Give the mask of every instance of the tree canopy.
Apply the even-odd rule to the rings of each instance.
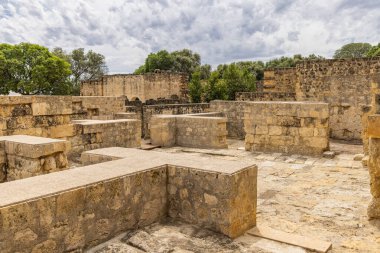
[[[51,95],[64,94],[71,94],[71,89],[69,79],[71,72],[69,63],[49,52],[47,48],[35,44],[25,43],[21,43],[16,45],[4,44],[0,44],[0,94],[7,94],[11,91],[17,92],[24,95],[45,94]]]
[[[312,54],[308,56],[302,56],[301,54],[297,54],[292,57],[289,57],[283,56],[279,58],[272,59],[267,62],[266,61],[265,68],[278,68],[295,67],[298,62],[306,60],[321,60],[326,59],[322,56]]]
[[[376,45],[371,47],[371,48],[366,54],[367,57],[379,57],[380,55],[380,43],[379,43]]]
[[[339,49],[335,51],[333,58],[335,59],[352,58],[359,58],[366,57],[368,52],[372,48],[371,44],[367,43],[350,43],[343,46]]]
[[[145,60],[145,64],[136,69],[134,73],[136,74],[140,74],[152,72],[156,70],[166,70],[176,72],[180,72],[187,73],[190,77],[195,70],[200,67],[201,63],[201,58],[199,54],[195,53],[188,49],[183,49],[183,50],[171,52],[171,53],[165,50],[158,51],[157,53],[153,53],[149,54]]]
[[[80,82],[88,80],[97,79],[101,77],[107,73],[108,69],[103,55],[90,50],[86,53],[83,48],[74,49],[71,53],[67,53],[61,48],[53,48],[53,54],[70,63],[72,74],[70,78],[71,82],[72,82],[73,92],[74,95],[79,95],[80,86]]]

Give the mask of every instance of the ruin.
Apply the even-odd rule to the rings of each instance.
[[[0,252],[7,252],[135,252],[166,252],[186,250],[229,252],[309,252],[304,249],[326,252],[333,246],[334,252],[377,252],[379,248],[380,192],[380,99],[380,59],[366,59],[299,62],[295,68],[266,70],[262,90],[256,93],[236,93],[237,101],[214,101],[198,104],[184,103],[186,83],[180,74],[154,73],[146,76],[126,75],[106,76],[100,80],[82,84],[82,93],[90,96],[36,96],[0,97]],[[365,153],[369,155],[368,169],[361,163]],[[328,149],[333,155],[327,157],[322,155]]]
[[[101,79],[82,82],[81,87],[81,96],[126,96],[129,101],[139,101],[144,102],[148,100],[169,99],[173,99],[188,102],[188,86],[187,88],[188,79],[187,75],[183,73],[179,73],[159,71],[160,72],[150,73],[142,75],[123,74],[111,75],[104,75]]]

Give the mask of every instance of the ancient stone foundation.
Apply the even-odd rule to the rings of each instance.
[[[20,135],[0,137],[0,182],[16,180],[48,173],[64,170],[68,168],[67,153],[70,148],[70,143],[66,141],[54,139]]]
[[[309,155],[319,155],[329,149],[329,109],[328,104],[324,103],[300,102],[248,102],[245,106],[245,130],[246,134],[245,141],[245,150],[256,151],[291,153]]]
[[[205,158],[195,159],[191,156],[174,154],[170,157],[160,152],[136,150],[119,149],[118,153],[125,158],[117,160],[1,184],[0,189],[0,252],[8,253],[15,252],[57,252],[80,251],[99,244],[129,229],[136,229],[163,220],[168,217],[203,226],[231,237],[237,237],[256,224],[257,167],[246,163]]]
[[[228,137],[234,138],[245,139],[244,120],[244,116],[245,106],[248,102],[238,101],[229,101],[215,100],[210,102],[210,110],[216,112],[220,112],[223,116],[227,118],[227,125]]]
[[[220,113],[206,113],[202,114],[174,115],[158,115],[151,118],[150,125],[150,135],[152,144],[164,147],[168,147],[176,145],[188,147],[209,148],[227,148],[227,132],[226,125],[227,119],[222,117],[215,117],[220,115]]]
[[[83,97],[61,96],[21,96],[7,97],[0,97],[0,136],[19,135],[19,134],[62,139],[70,141],[72,148],[69,155],[78,155],[85,150],[114,146],[131,147],[139,147],[141,136],[141,122],[136,119],[125,119],[128,118],[136,118],[136,115],[126,114],[124,104],[126,99],[122,97]],[[115,118],[121,118],[124,120],[112,120]]]
[[[337,139],[361,141],[363,129],[361,121],[362,117],[366,115],[369,109],[371,98],[370,92],[371,88],[371,75],[380,73],[380,58],[362,58],[360,59],[339,59],[302,61],[296,64],[296,68],[267,69],[264,74],[264,93],[237,93],[236,100],[249,100],[256,101],[267,100],[288,101],[292,98],[285,94],[294,94],[294,101],[306,101],[325,102],[330,104],[330,137]]]
[[[75,130],[73,136],[68,138],[72,144],[72,149],[71,154],[80,155],[83,151],[107,147],[140,147],[141,143],[141,130],[140,126],[141,124],[139,120],[127,119],[120,119],[118,120],[83,120],[73,121]]]

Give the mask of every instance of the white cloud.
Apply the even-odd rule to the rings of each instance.
[[[356,42],[380,43],[380,2],[376,0],[322,0],[318,1],[304,0],[214,0],[204,1],[198,0],[190,1],[168,0],[138,0],[132,1],[114,0],[102,1],[68,0],[64,1],[48,0],[0,0],[0,42],[17,43],[25,41],[41,44],[51,48],[58,46],[68,50],[80,47],[92,49],[105,55],[111,72],[131,72],[142,64],[147,54],[162,49],[173,50],[188,48],[201,54],[203,63],[216,64],[241,60],[267,59],[283,55],[304,54],[314,53],[331,57],[334,51],[345,43]]]

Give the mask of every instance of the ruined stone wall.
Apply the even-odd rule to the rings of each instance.
[[[218,231],[233,238],[242,234],[242,232],[256,225],[256,212],[257,184],[256,186],[257,171],[250,169],[232,175],[213,173],[209,171],[199,170],[190,170],[185,167],[173,166],[168,166],[168,173],[169,177],[168,184],[168,199],[170,203],[168,213],[169,217],[181,220],[188,223],[196,224],[214,231]],[[228,221],[225,217],[228,216]]]
[[[81,252],[108,240],[126,231],[138,229],[156,222],[162,221],[167,217],[176,218],[188,223],[198,224],[234,238],[242,234],[248,229],[256,225],[257,187],[257,166],[235,161],[224,161],[181,155],[174,155],[169,158],[161,152],[135,150],[126,151],[126,158],[115,161],[87,166],[18,181],[0,184],[0,252]]]
[[[229,101],[215,100],[210,102],[210,110],[213,112],[221,112],[223,116],[227,118],[227,125],[228,137],[241,139],[245,138],[244,122],[244,118],[245,104],[248,102],[238,101]]]
[[[139,100],[143,102],[151,99],[155,100],[164,98],[169,99],[175,98],[184,101],[188,101],[188,80],[187,75],[182,73],[159,72],[157,73],[149,73],[142,75],[134,75],[130,74],[126,75],[119,74],[115,75],[108,75],[104,76],[99,80],[82,82],[81,87],[81,96],[126,96],[130,101]]]
[[[60,96],[16,96],[12,97],[4,96],[0,98],[0,136],[17,135],[27,135],[63,139],[72,141],[72,149],[69,155],[85,150],[102,147],[116,146],[119,145],[123,147],[139,147],[140,138],[136,138],[136,134],[141,136],[140,120],[112,121],[113,118],[117,118],[117,114],[125,111],[125,98],[121,97],[82,97]],[[99,118],[111,119],[111,121],[88,121],[84,123],[74,122],[74,120],[94,119]]]
[[[297,77],[296,76],[296,69],[294,68],[273,68],[269,69],[264,69],[263,91],[266,92],[291,93],[295,93],[295,85]]]
[[[72,136],[73,132],[72,119],[90,119],[94,117],[105,115],[112,115],[124,111],[124,98],[120,97],[82,97],[60,96],[0,96],[0,136],[23,134],[28,135],[55,138],[62,138]]]
[[[22,135],[16,135],[14,136],[4,136],[0,137],[0,182],[11,181],[58,171],[68,169],[67,153],[70,148],[70,143],[66,141],[54,139]]]
[[[296,94],[294,93],[271,92],[270,92],[240,92],[236,93],[236,100],[239,101],[296,101]]]
[[[278,152],[284,153],[311,155],[319,155],[329,149],[329,111],[327,103],[297,102],[247,102],[245,106],[245,113],[244,122],[246,134],[245,141],[245,149],[251,151]]]
[[[375,74],[372,78],[371,88],[372,106],[371,115],[367,117],[367,127],[365,137],[368,138],[368,149],[369,157],[368,166],[370,177],[370,185],[371,193],[373,197],[369,205],[368,210],[368,214],[369,218],[380,219],[380,74]]]
[[[176,145],[185,147],[206,148],[227,148],[227,136],[226,123],[227,119],[206,113],[205,115],[201,116],[196,114],[188,115],[157,115],[153,117],[150,122],[150,135],[152,144],[164,147],[168,147]]]
[[[142,116],[142,133],[145,139],[149,138],[149,123],[152,117],[152,116],[160,114],[176,115],[185,114],[189,114],[209,112],[210,104],[206,103],[193,103],[189,104],[172,104],[150,105],[145,105],[142,107],[140,115]]]
[[[331,138],[350,140],[361,140],[362,129],[361,118],[367,107],[370,103],[370,82],[372,73],[380,72],[380,58],[374,58],[372,59],[347,59],[335,60],[307,61],[298,63],[296,67],[297,74],[296,91],[298,101],[320,101],[330,103],[330,116]]]
[[[90,120],[74,121],[74,135],[68,138],[72,145],[70,155],[78,155],[87,150],[109,147],[140,147],[141,143],[141,124],[139,120],[129,119],[122,119],[118,120]]]
[[[166,166],[162,168],[125,176],[120,176],[96,183],[87,184],[60,192],[32,199],[27,203],[10,206],[0,206],[0,212],[2,223],[0,230],[0,252],[68,252],[91,247],[107,240],[129,229],[136,229],[163,220],[166,216],[167,208],[166,187],[167,183]],[[77,176],[73,175],[72,180]]]

